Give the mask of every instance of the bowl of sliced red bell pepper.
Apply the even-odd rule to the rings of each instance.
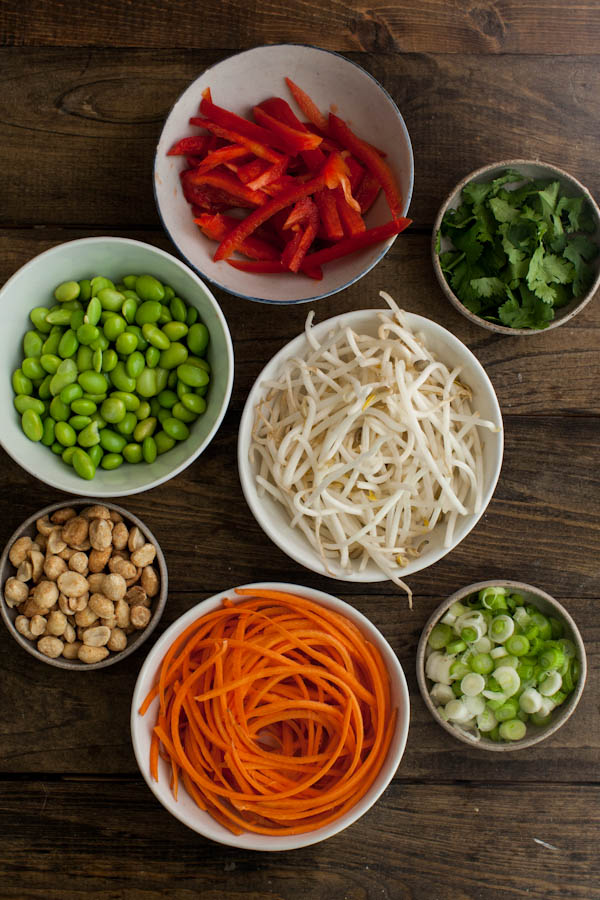
[[[288,303],[313,301],[341,290],[365,275],[382,257],[410,221],[406,216],[412,193],[414,169],[411,144],[404,120],[390,95],[367,71],[337,54],[304,45],[275,45],[255,48],[228,58],[207,70],[188,87],[174,105],[166,121],[157,147],[154,176],[155,198],[164,227],[184,259],[204,277],[233,294],[260,301]]]

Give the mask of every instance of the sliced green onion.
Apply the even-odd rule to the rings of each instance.
[[[473,645],[474,653],[489,653],[494,646],[486,634],[477,640]]]
[[[555,647],[548,647],[539,657],[539,664],[547,669],[558,669],[565,662],[565,656],[563,652]]]
[[[469,712],[473,716],[478,716],[482,714],[486,707],[485,700],[481,695],[471,696],[465,695],[463,700]]]
[[[497,727],[497,719],[492,709],[486,708],[477,717],[477,727],[482,732],[490,732]]]
[[[502,614],[497,616],[493,619],[488,632],[489,637],[496,643],[504,643],[513,633],[515,627],[513,619],[508,615]]]
[[[562,685],[562,677],[558,672],[554,671],[549,673],[540,683],[538,688],[539,692],[542,696],[550,697],[558,692]]]
[[[519,705],[522,710],[529,714],[538,713],[542,706],[542,696],[534,687],[529,687],[522,692],[519,698]]]
[[[448,720],[456,722],[465,722],[471,717],[467,708],[461,699],[455,698],[447,703],[444,708]]]
[[[440,683],[435,683],[430,691],[430,697],[435,704],[439,706],[444,706],[455,696],[451,686]]]
[[[428,639],[428,644],[435,650],[440,650],[445,647],[447,643],[451,640],[453,635],[452,629],[449,624],[438,623],[433,628]]]
[[[460,635],[461,639],[467,643],[473,643],[478,639],[479,635],[478,631],[474,627],[468,626],[461,630]]]
[[[514,656],[520,657],[527,654],[530,646],[529,641],[525,635],[513,634],[505,641],[505,646],[508,653]]]
[[[507,696],[511,696],[519,690],[520,684],[520,679],[516,671],[516,669],[510,666],[502,666],[494,670],[494,677],[500,686],[502,690]]]
[[[496,646],[490,651],[490,655],[493,659],[497,659],[508,655],[507,649],[503,646]]]
[[[494,666],[493,658],[487,653],[476,653],[471,659],[469,664],[473,672],[484,675],[488,674],[493,670]]]
[[[459,653],[466,650],[466,643],[461,640],[451,640],[446,646],[446,652],[451,655]]]
[[[496,665],[496,669],[501,666],[509,666],[516,669],[519,664],[519,658],[515,656],[509,655],[505,655],[499,659]]]
[[[495,714],[498,721],[501,722],[515,718],[517,716],[519,709],[519,703],[515,698],[511,697],[497,710]]]
[[[462,693],[469,697],[474,697],[480,694],[485,689],[485,679],[480,673],[470,672],[463,675],[461,682]]]
[[[526,724],[517,718],[516,718],[502,722],[499,727],[499,734],[502,739],[509,741],[517,741],[522,739],[525,737],[527,729]]]
[[[552,634],[552,630],[550,622],[542,613],[534,609],[533,613],[531,615],[531,624],[538,626],[539,630],[539,635],[542,640],[547,640],[551,638]]]
[[[471,671],[469,665],[466,664],[459,660],[455,660],[452,664],[449,671],[451,678],[456,679],[461,679]]]

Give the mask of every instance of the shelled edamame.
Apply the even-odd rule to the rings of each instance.
[[[581,671],[575,644],[564,636],[564,624],[558,619],[544,614],[521,595],[500,587],[488,587],[451,606],[429,633],[425,673],[432,684],[430,695],[439,715],[447,722],[478,740],[483,736],[494,741],[509,742],[523,739],[531,726],[544,727],[551,722],[553,710],[564,703],[575,688]]]
[[[200,321],[197,310],[150,274],[126,275],[117,285],[101,274],[85,280],[63,282],[54,289],[55,306],[36,306],[29,315],[33,327],[23,336],[23,360],[12,376],[15,409],[21,418],[22,430],[31,441],[42,443],[58,455],[83,479],[93,479],[98,466],[110,471],[124,463],[150,463],[190,435],[190,427],[206,410],[211,368],[205,358],[210,336],[205,324]]]

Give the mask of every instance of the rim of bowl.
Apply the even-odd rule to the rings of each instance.
[[[459,181],[446,197],[439,208],[432,231],[431,246],[432,261],[435,273],[441,288],[447,298],[458,311],[473,323],[488,330],[499,334],[529,336],[542,334],[556,328],[570,320],[589,303],[600,286],[600,267],[593,283],[588,292],[560,318],[556,318],[545,327],[541,329],[514,328],[489,322],[468,310],[452,290],[443,273],[436,250],[436,237],[440,229],[443,217],[451,202],[468,183],[494,169],[524,166],[538,166],[548,170],[549,174],[554,173],[577,188],[589,203],[600,228],[600,209],[588,188],[574,176],[558,166],[539,160],[518,158],[500,161],[483,166],[473,171]]]
[[[179,94],[169,109],[164,121],[154,154],[153,176],[155,175],[158,157],[158,147],[163,133],[174,108],[190,87],[213,69],[233,58],[258,51],[286,47],[303,47],[334,56],[355,67],[368,76],[389,100],[398,119],[407,144],[410,162],[409,190],[403,204],[403,216],[407,215],[412,198],[414,187],[414,156],[410,136],[404,119],[395,101],[385,87],[366,69],[338,52],[302,42],[282,42],[273,44],[263,44],[229,55],[207,67]],[[315,302],[324,299],[350,287],[366,275],[382,260],[399,235],[394,235],[383,244],[381,252],[365,269],[344,284],[324,293],[294,300],[275,300],[257,297],[234,290],[218,281],[202,271],[194,263],[182,250],[164,220],[157,193],[156,178],[153,177],[153,194],[158,215],[163,229],[186,264],[215,287],[241,299],[278,306]]]
[[[13,543],[35,524],[38,519],[66,507],[101,505],[117,512],[122,515],[125,521],[137,526],[156,548],[156,561],[160,572],[161,586],[153,615],[147,627],[125,649],[114,654],[97,663],[87,664],[78,660],[67,660],[61,657],[54,659],[46,656],[37,650],[35,642],[31,642],[17,631],[10,614],[13,610],[7,606],[4,596],[4,581],[0,582],[0,613],[7,629],[20,646],[39,661],[63,669],[85,671],[109,667],[135,652],[155,630],[162,615],[166,604],[168,593],[168,572],[165,558],[161,546],[148,526],[135,515],[121,506],[105,500],[85,497],[63,501],[48,505],[27,518],[13,533],[8,540],[0,557],[0,577],[4,574],[5,566],[12,565],[7,558]]]
[[[73,496],[102,497],[103,501],[112,497],[129,496],[152,489],[175,477],[192,464],[211,443],[221,424],[229,406],[233,386],[235,361],[232,339],[226,319],[215,297],[196,272],[175,256],[153,245],[135,239],[106,235],[81,238],[59,243],[35,256],[14,272],[0,290],[0,303],[4,293],[21,274],[36,265],[41,260],[57,252],[65,246],[71,246],[75,249],[79,245],[92,243],[111,242],[142,247],[171,261],[198,284],[205,292],[219,322],[224,336],[227,353],[227,369],[224,401],[212,427],[205,439],[197,449],[178,466],[165,475],[154,479],[142,486],[107,494],[98,493],[91,481],[88,486],[83,479],[81,487]],[[55,481],[26,464],[14,454],[0,432],[0,444],[7,453],[20,467],[39,480],[56,489],[71,493],[69,488],[58,484]]]
[[[558,600],[540,588],[521,581],[499,578],[471,584],[456,591],[440,604],[431,615],[424,626],[418,645],[416,659],[416,672],[419,689],[424,702],[435,721],[454,738],[475,749],[497,752],[517,751],[534,746],[553,734],[571,717],[581,699],[587,675],[587,657],[584,643],[577,625],[571,615]],[[506,587],[532,594],[534,598],[539,598],[552,607],[569,628],[578,651],[581,670],[577,686],[552,723],[541,731],[518,741],[507,743],[495,742],[483,737],[479,741],[473,740],[441,718],[429,695],[428,679],[425,673],[425,655],[427,640],[432,629],[451,605],[469,595],[489,587]]]
[[[145,659],[137,678],[132,697],[130,722],[132,743],[137,764],[146,783],[156,798],[167,811],[190,829],[208,839],[220,844],[265,852],[284,852],[318,843],[342,832],[365,814],[376,802],[390,784],[404,755],[410,723],[410,696],[403,668],[395,652],[381,631],[357,608],[335,596],[320,590],[285,582],[253,582],[222,591],[200,602],[180,616],[161,636]],[[396,685],[400,697],[398,705],[401,713],[397,718],[394,734],[386,757],[378,773],[387,765],[391,765],[391,772],[378,784],[379,774],[368,791],[351,809],[328,825],[314,831],[297,835],[281,836],[270,836],[247,832],[239,836],[229,832],[210,817],[210,823],[224,832],[217,836],[190,823],[174,801],[172,809],[164,802],[148,769],[148,763],[141,744],[141,720],[138,709],[142,700],[142,686],[147,678],[150,685],[171,642],[186,626],[218,605],[224,597],[233,595],[240,588],[273,589],[304,595],[313,602],[334,610],[349,619],[376,643],[382,653],[391,682]],[[347,817],[348,821],[340,828],[339,821]],[[262,845],[270,839],[271,847]],[[144,685],[144,697],[149,687]]]
[[[295,354],[289,349],[296,343],[301,344],[305,336],[303,331],[280,349],[263,368],[251,388],[246,400],[239,425],[237,446],[238,474],[245,499],[256,521],[263,531],[280,550],[296,562],[314,572],[339,581],[355,583],[374,583],[388,581],[389,577],[379,570],[367,569],[347,575],[342,573],[331,573],[311,546],[306,541],[306,549],[310,559],[301,559],[291,554],[284,534],[273,525],[266,514],[260,498],[255,497],[253,471],[247,460],[255,405],[260,395],[260,386],[268,370],[280,368],[283,362]],[[488,487],[483,497],[482,507],[478,514],[474,514],[472,523],[461,539],[448,548],[440,548],[442,552],[433,560],[425,565],[419,565],[419,559],[414,560],[397,574],[403,578],[424,570],[438,562],[458,546],[475,527],[485,512],[493,496],[501,471],[504,448],[504,428],[501,410],[493,385],[483,366],[470,349],[451,332],[432,319],[404,310],[410,318],[418,321],[412,326],[418,331],[421,321],[435,328],[450,345],[459,346],[477,370],[489,393],[500,430],[497,434],[499,442],[498,456]],[[340,320],[347,320],[349,324],[367,314],[372,314],[375,318],[379,312],[391,313],[389,309],[368,309],[364,310],[353,310],[319,322],[314,328],[325,332]]]

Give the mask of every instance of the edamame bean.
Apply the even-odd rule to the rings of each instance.
[[[167,418],[171,417],[171,411],[162,407],[158,409],[157,418],[161,425],[162,425]]]
[[[83,325],[85,321],[85,314],[83,310],[74,310],[72,313],[69,325],[72,330],[76,332]]]
[[[133,297],[126,297],[126,298],[122,306],[121,312],[128,324],[134,324],[138,305],[136,301]]]
[[[103,458],[104,452],[102,448],[99,443],[98,443],[91,447],[87,450],[88,454],[94,465],[97,468]]]
[[[185,363],[188,357],[188,350],[186,346],[179,342],[175,341],[166,349],[161,352],[160,357],[160,366],[166,369],[175,369],[179,366]]]
[[[113,391],[110,396],[121,400],[124,404],[127,411],[131,411],[135,412],[138,408],[140,404],[140,401],[136,394],[128,392],[118,391]]]
[[[153,436],[154,438],[157,450],[157,455],[161,455],[171,449],[175,446],[175,440],[168,436],[164,430],[162,430]]]
[[[142,461],[143,454],[141,445],[136,443],[128,443],[123,450],[123,455],[126,461],[133,464],[136,464]]]
[[[135,290],[139,297],[144,301],[162,301],[165,295],[165,291],[163,286],[155,277],[148,275],[143,275],[136,278]]]
[[[64,404],[68,406],[83,396],[83,391],[80,385],[76,383],[72,383],[62,389],[59,394],[60,399]]]
[[[177,441],[181,441],[187,439],[189,436],[189,429],[185,423],[174,417],[168,417],[163,423],[163,429],[168,436]]]
[[[210,374],[211,369],[209,363],[204,359],[192,355],[188,355],[187,363],[203,370]]]
[[[79,344],[76,334],[72,329],[68,329],[63,334],[58,345],[58,355],[64,359],[73,357],[77,351]]]
[[[209,334],[208,330],[204,324],[200,322],[196,322],[189,329],[187,337],[187,342],[190,352],[198,356],[202,356],[205,352],[209,341]]]
[[[163,304],[168,304],[175,295],[175,293],[172,287],[168,285],[163,285],[164,291],[164,296],[162,300]]]
[[[170,341],[178,341],[182,338],[185,337],[188,332],[188,328],[185,323],[177,321],[170,321],[163,325],[162,330],[166,334]]]
[[[96,293],[100,301],[103,309],[116,312],[120,310],[125,299],[123,294],[113,288],[106,287]]]
[[[176,388],[178,381],[176,370],[171,370],[168,377],[167,386],[170,390]]]
[[[40,442],[42,437],[44,429],[40,415],[34,409],[28,409],[22,414],[21,421],[22,429],[28,439],[34,442]]]
[[[55,443],[55,420],[48,415],[43,422],[43,435],[41,441],[43,445],[50,447]]]
[[[109,423],[115,424],[121,422],[124,418],[126,414],[125,404],[118,398],[111,396],[104,401],[100,410],[102,417]]]
[[[98,422],[90,421],[88,425],[83,429],[80,432],[78,436],[78,442],[81,447],[90,448],[100,443],[100,436]]]
[[[59,396],[55,396],[51,402],[49,409],[50,415],[57,423],[61,421],[67,421],[70,416],[70,411],[69,406],[62,401]]]
[[[64,449],[60,443],[56,442],[54,443],[53,443],[51,447],[51,451],[56,455],[62,455]]]
[[[102,403],[106,399],[107,395],[106,393],[100,394],[94,394],[83,392],[83,399],[89,400],[93,402],[97,405]]]
[[[149,368],[155,368],[158,364],[160,360],[161,351],[155,347],[151,346],[147,348],[145,356],[146,359],[146,363]]]
[[[24,375],[33,381],[44,378],[47,373],[41,364],[40,359],[33,357],[24,358],[21,364],[21,369]]]
[[[44,341],[37,331],[30,330],[24,335],[23,342],[23,351],[25,357],[40,357],[42,354],[42,350]]]
[[[39,358],[41,365],[45,371],[45,372],[52,375],[56,372],[61,362],[61,358],[59,356],[52,354],[42,354]]]
[[[53,329],[42,345],[42,354],[59,355],[58,350],[63,333],[61,328],[57,327],[55,332]]]
[[[68,309],[64,309],[59,307],[60,308],[54,308],[49,311],[46,316],[46,323],[50,325],[60,325],[64,326],[70,324],[72,315],[72,311]]]
[[[120,454],[115,452],[111,452],[104,455],[101,460],[101,467],[106,470],[113,470],[119,467],[123,462],[123,458]]]
[[[120,315],[113,315],[104,324],[103,328],[105,337],[110,341],[115,342],[119,336],[124,333],[127,326],[127,321]]]
[[[80,291],[79,299],[83,302],[87,302],[91,297],[91,283],[89,279],[84,279],[79,281]]]
[[[22,394],[15,396],[13,402],[17,412],[22,415],[27,409],[33,409],[39,416],[43,416],[46,408],[42,400],[29,395]]]
[[[75,281],[67,281],[69,282],[64,282],[56,287],[54,293],[55,299],[61,303],[77,299],[79,297],[81,289],[79,283]]]
[[[123,355],[129,355],[135,352],[138,346],[139,341],[136,335],[129,332],[125,332],[118,336],[116,343],[117,352]]]
[[[173,391],[169,390],[164,390],[158,394],[158,400],[162,408],[170,409],[176,404],[178,400],[177,395]]]
[[[127,412],[124,417],[116,426],[118,433],[128,436],[132,434],[138,422],[137,418],[133,412]]]
[[[150,416],[151,410],[150,403],[145,400],[140,403],[139,407],[135,410],[136,416],[139,421],[143,421]]]
[[[135,325],[128,325],[126,329],[126,333],[130,333],[135,335],[137,339],[137,347],[133,349],[139,349],[142,353],[148,348],[148,344],[147,340],[143,336],[142,330],[139,326]]]
[[[189,386],[194,388],[201,387],[208,384],[209,380],[209,375],[203,370],[187,362],[177,367],[177,374],[180,381]]]
[[[199,415],[204,413],[206,409],[206,402],[202,396],[189,392],[184,394],[180,397],[180,401],[185,408],[196,415]]]
[[[100,332],[98,328],[94,325],[86,324],[81,324],[76,332],[79,343],[85,346],[88,346],[98,339]]]
[[[105,420],[104,420],[99,412],[97,412],[92,415],[92,421],[97,422],[99,430],[106,428],[107,424]]]
[[[108,340],[102,331],[100,331],[98,336],[95,340],[91,342],[90,347],[93,351],[100,349],[102,352],[108,349],[110,345]]]
[[[133,432],[134,440],[139,443],[142,443],[146,437],[153,435],[157,424],[157,418],[151,417],[137,424]]]
[[[59,366],[56,372],[52,377],[50,384],[50,390],[53,396],[59,395],[63,388],[70,384],[74,383],[77,379],[77,367],[75,361],[71,359],[64,359]]]
[[[154,324],[144,324],[142,327],[142,333],[144,337],[152,346],[156,347],[160,350],[166,350],[170,346],[170,342],[167,336]]]
[[[185,303],[181,298],[175,296],[171,298],[169,305],[170,311],[174,320],[182,323],[186,323],[187,307]]]
[[[52,375],[48,374],[37,388],[38,395],[41,400],[45,400],[49,399],[52,395],[50,389],[50,384]]]
[[[39,306],[41,307],[36,307],[30,311],[29,317],[36,329],[40,332],[45,334],[51,332],[52,324],[47,322],[46,319],[49,311],[47,307]]]
[[[155,440],[151,435],[144,438],[142,445],[142,449],[143,457],[146,463],[153,463],[157,456],[157,448]]]
[[[163,305],[161,308],[161,313],[157,325],[162,328],[166,324],[172,321],[172,317],[168,307]]]
[[[158,301],[152,300],[148,300],[141,303],[136,312],[135,320],[137,325],[142,327],[146,324],[152,324],[157,323],[160,317],[162,309],[162,304]]]
[[[145,367],[146,363],[143,354],[139,351],[135,351],[129,355],[126,361],[126,371],[129,376],[137,379]]]
[[[97,405],[92,401],[85,399],[81,396],[78,398],[74,398],[71,402],[71,409],[75,414],[87,416],[93,415],[97,410]],[[70,387],[79,387],[81,389],[79,385],[73,385]],[[62,393],[61,398],[62,400]]]
[[[70,466],[72,465],[72,461],[74,453],[76,448],[73,446],[64,449],[62,454],[62,458],[65,463]]]
[[[192,306],[188,306],[186,314],[186,324],[190,327],[195,324],[199,317],[198,310]]]
[[[92,296],[97,295],[101,290],[109,288],[110,289],[114,289],[114,283],[109,279],[103,276],[96,276],[92,278],[90,283]]]
[[[56,440],[66,447],[74,446],[77,440],[75,431],[69,423],[65,421],[58,421],[55,426],[55,432]]]
[[[164,390],[167,386],[168,376],[168,370],[158,366],[153,370],[156,374],[157,394]]]
[[[135,388],[140,395],[147,398],[155,395],[158,393],[156,369],[145,368],[138,377],[135,383]]]
[[[102,360],[103,354],[101,349],[98,349],[93,352],[92,361],[92,366],[94,371],[98,373],[102,372]]]
[[[72,415],[68,421],[72,428],[77,432],[81,431],[93,422],[89,416],[81,415]]]
[[[87,306],[84,319],[85,323],[96,326],[100,320],[102,312],[102,306],[98,296],[91,298]]]
[[[136,389],[136,380],[129,376],[126,371],[125,364],[120,360],[110,374],[110,375],[113,386],[120,391],[131,393]]]
[[[12,379],[12,385],[13,389],[16,394],[24,394],[31,395],[33,392],[33,384],[32,380],[25,376],[20,367],[13,372]]]
[[[127,442],[123,436],[108,428],[100,429],[100,444],[104,450],[110,453],[120,453]]]
[[[82,388],[85,393],[98,395],[106,392],[108,388],[108,384],[106,376],[104,374],[95,372],[92,370],[88,370],[81,373],[77,379]]]
[[[108,373],[113,371],[119,361],[117,352],[112,349],[108,349],[103,352],[102,359],[102,367],[101,372]]]
[[[76,448],[73,453],[72,458],[72,464],[79,477],[89,480],[93,479],[95,474],[95,467],[88,453],[84,450],[80,448]]]
[[[186,423],[191,423],[195,421],[197,417],[197,415],[189,410],[179,401],[172,407],[171,412],[172,416],[179,420]]]
[[[126,287],[131,290],[135,290],[135,286],[138,276],[136,275],[128,275],[123,278],[123,282]]]

